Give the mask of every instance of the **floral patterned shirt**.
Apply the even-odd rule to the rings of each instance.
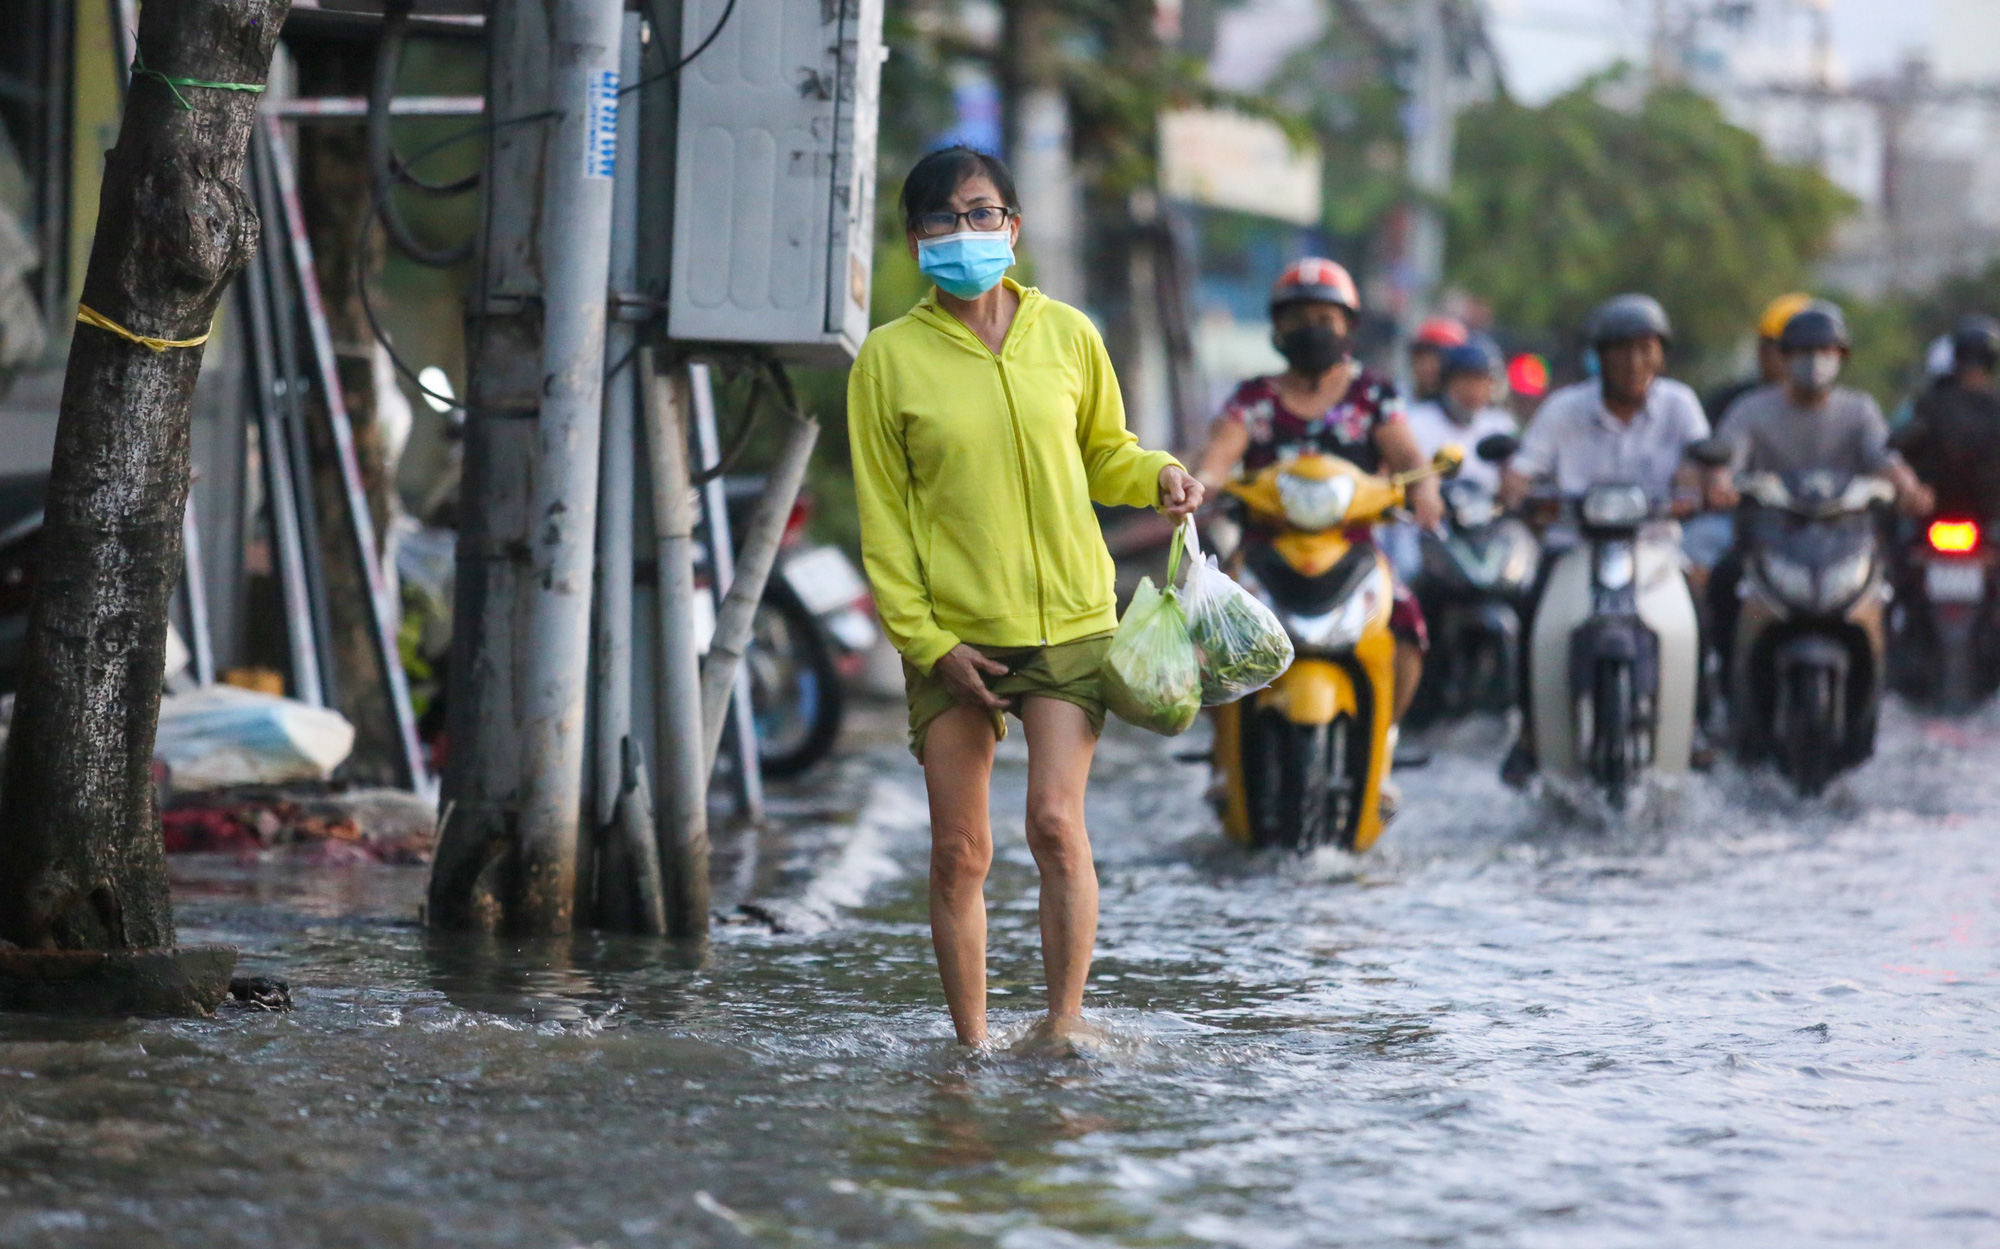
[[[1244,424],[1250,439],[1242,467],[1247,473],[1312,450],[1342,457],[1368,473],[1379,473],[1381,457],[1374,438],[1378,428],[1404,421],[1404,404],[1391,381],[1365,368],[1359,370],[1342,399],[1329,410],[1313,418],[1298,416],[1282,403],[1276,377],[1258,376],[1242,383],[1223,406],[1219,419]]]

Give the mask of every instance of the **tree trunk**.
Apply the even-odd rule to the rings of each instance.
[[[88,324],[74,331],[46,503],[42,571],[31,611],[0,805],[0,937],[31,949],[137,949],[172,945],[174,931],[150,767],[162,680],[168,603],[181,565],[181,521],[189,483],[189,409],[203,353],[198,346],[153,349]],[[82,303],[137,334],[172,340],[199,338],[209,330],[219,299],[255,247],[257,217],[241,184],[258,95],[138,76],[132,84],[117,145],[107,156],[97,228]],[[289,0],[147,0],[137,37],[143,64],[157,73],[211,82],[262,84]]]

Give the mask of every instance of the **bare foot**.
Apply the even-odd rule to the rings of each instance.
[[[1009,1048],[1015,1054],[1036,1054],[1060,1057],[1078,1057],[1103,1044],[1105,1035],[1101,1028],[1080,1016],[1051,1016],[1043,1017]]]

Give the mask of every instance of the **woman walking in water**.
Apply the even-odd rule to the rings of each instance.
[[[1078,1025],[1097,924],[1097,884],[1083,814],[1088,771],[1105,712],[1097,676],[1115,623],[1114,570],[1091,503],[1158,507],[1179,518],[1199,507],[1203,489],[1168,453],[1142,450],[1126,427],[1119,387],[1100,336],[1082,313],[1005,277],[1022,224],[1011,174],[997,158],[956,146],[924,157],[907,176],[901,198],[908,248],[936,288],[905,315],[870,334],[849,377],[849,423],[865,563],[884,627],[904,659],[912,750],[924,767],[932,825],[929,916],[945,994],[959,1041],[974,1046],[987,1040],[984,884],[993,854],[988,804],[990,768],[1010,710],[1023,722],[1029,753],[1026,834],[1041,877],[1039,912],[1051,1037],[1066,1037]]]

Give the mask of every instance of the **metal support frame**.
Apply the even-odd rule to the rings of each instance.
[[[369,598],[371,633],[385,678],[400,745],[406,783],[419,794],[434,791],[425,763],[397,638],[400,607],[394,600],[394,587],[383,566],[338,373],[332,339],[314,267],[312,252],[279,117],[266,116],[262,120],[301,307],[305,316],[317,374],[335,447],[350,529]],[[593,366],[591,376],[598,379],[601,370]]]
[[[763,782],[748,667],[737,665],[729,715],[729,741],[733,754],[732,780],[738,818],[760,822],[764,814]],[[724,476],[716,472],[701,487],[712,596],[717,617],[735,575],[734,549]],[[688,365],[695,444],[700,472],[712,472],[720,464],[721,456],[710,367],[696,360]]]
[[[204,686],[213,684],[216,679],[214,650],[210,624],[200,533],[194,494],[191,490],[185,504],[182,526],[184,565],[182,587],[190,635],[188,640],[197,683]]]

